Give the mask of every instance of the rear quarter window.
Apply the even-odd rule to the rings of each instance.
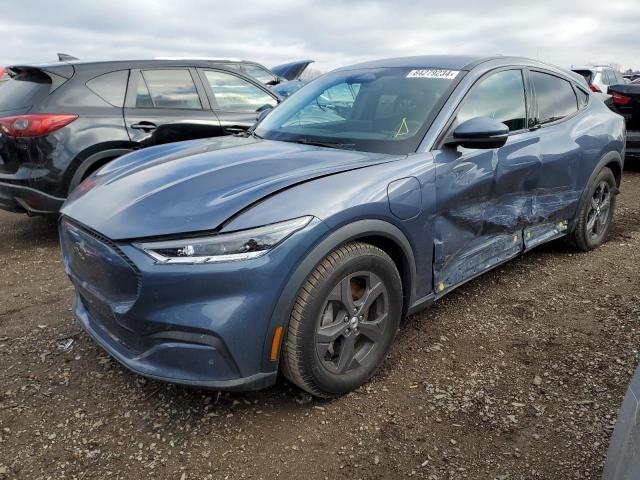
[[[129,74],[128,70],[106,73],[86,82],[86,86],[94,93],[110,104],[117,107],[123,107],[125,99],[128,78]]]
[[[550,74],[535,71],[531,71],[531,76],[537,101],[538,113],[538,122],[542,124],[560,120],[574,113],[578,110],[577,98],[573,88],[570,82],[561,78]]]
[[[8,110],[18,108],[31,106],[41,101],[49,94],[52,82],[50,77],[43,72],[21,72],[5,81],[0,84],[0,110]]]

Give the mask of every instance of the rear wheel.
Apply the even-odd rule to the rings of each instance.
[[[576,247],[583,251],[593,250],[603,244],[610,231],[615,208],[615,200],[616,182],[613,172],[605,166],[598,174],[588,188],[587,193],[580,206],[574,230],[569,237],[570,242]]]
[[[292,312],[282,357],[283,372],[290,381],[311,394],[322,397],[334,397],[357,388],[368,380],[383,361],[394,339],[399,326],[402,309],[402,284],[397,268],[389,256],[381,250],[367,243],[355,242],[338,248],[326,257],[309,276],[299,292]]]

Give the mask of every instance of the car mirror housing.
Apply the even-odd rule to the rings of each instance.
[[[256,123],[258,123],[264,119],[271,111],[274,108],[270,106],[267,108],[265,108],[260,110],[258,115],[256,118]]]
[[[454,146],[461,146],[465,148],[476,149],[492,149],[502,147],[507,141],[509,134],[509,129],[507,125],[489,117],[475,117],[464,122],[455,128],[453,135],[446,142],[447,145]]]

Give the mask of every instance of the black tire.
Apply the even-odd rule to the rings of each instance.
[[[398,330],[402,313],[402,285],[400,276],[392,259],[383,251],[367,243],[353,242],[336,249],[327,256],[308,277],[299,292],[292,311],[282,354],[282,370],[287,379],[302,389],[318,397],[332,398],[356,389],[371,377],[386,357]],[[348,305],[353,309],[353,313],[346,315]],[[361,296],[354,299],[354,287]]]
[[[589,251],[597,248],[605,242],[610,230],[615,209],[617,185],[614,174],[608,167],[603,167],[587,188],[587,193],[582,200],[575,221],[575,228],[568,237],[569,243],[576,248],[582,251]]]

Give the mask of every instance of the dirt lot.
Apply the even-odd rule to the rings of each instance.
[[[0,213],[0,478],[87,479],[110,478],[234,479],[239,478],[315,478],[544,479],[599,478],[617,408],[640,353],[640,168],[626,173],[611,239],[603,248],[588,254],[576,254],[559,244],[546,245],[458,289],[436,305],[408,320],[388,361],[374,379],[362,390],[335,401],[316,401],[284,382],[264,392],[228,395],[182,388],[141,379],[115,363],[74,324],[70,311],[72,290],[59,261],[55,221]]]

